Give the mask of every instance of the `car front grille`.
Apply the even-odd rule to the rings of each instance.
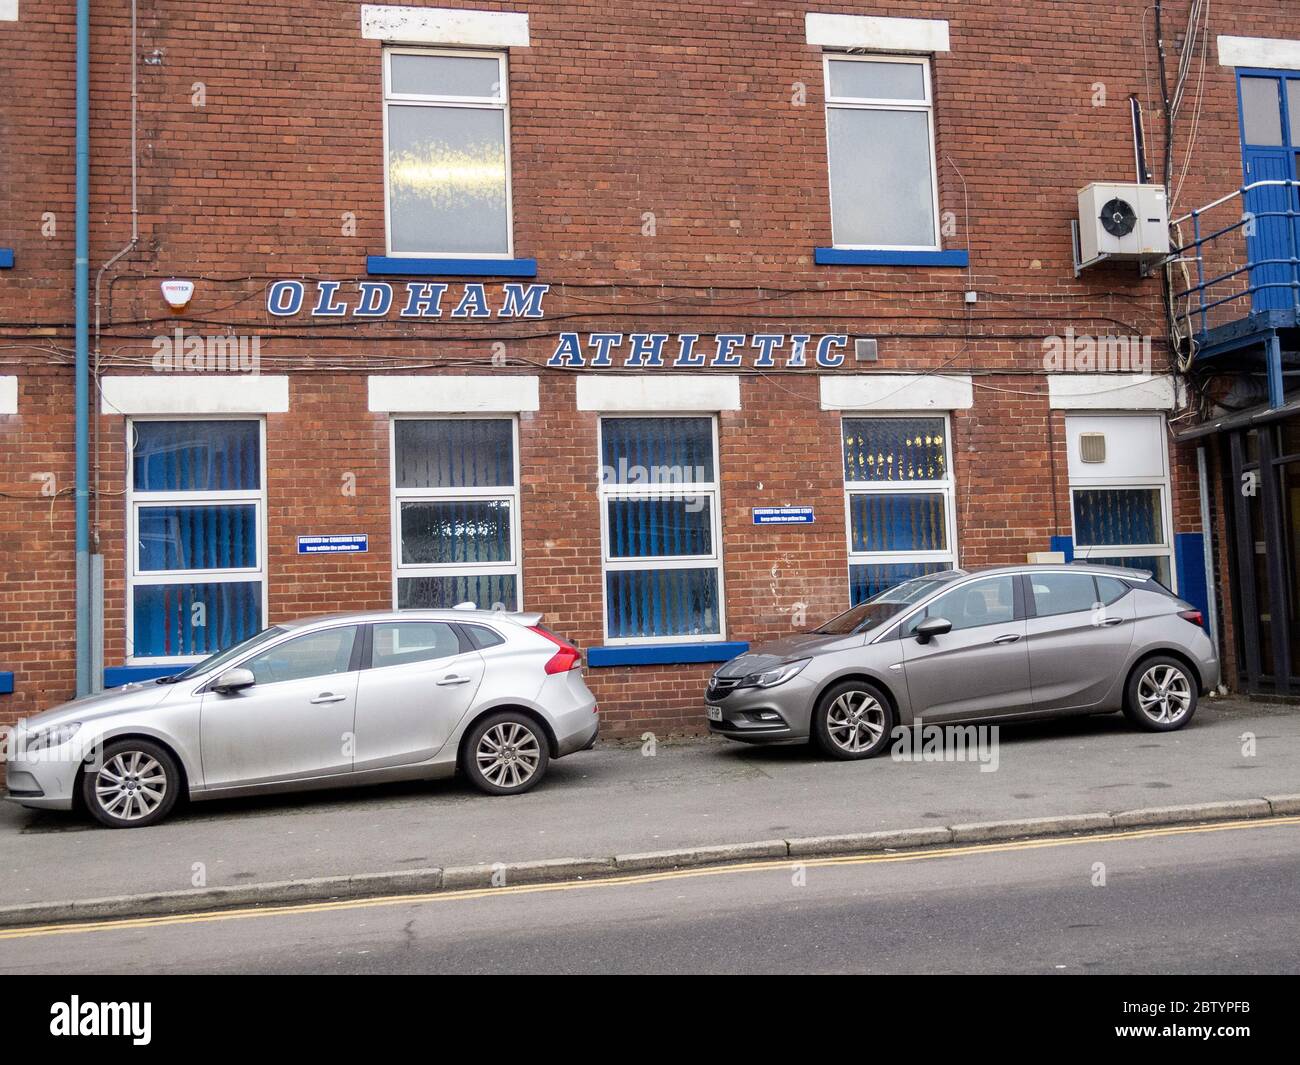
[[[712,699],[723,699],[733,692],[739,685],[741,678],[724,678],[712,677],[706,690],[706,695]]]

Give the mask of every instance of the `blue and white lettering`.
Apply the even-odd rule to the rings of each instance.
[[[490,318],[491,314],[486,297],[484,285],[478,283],[466,284],[463,296],[451,314],[452,318]]]
[[[732,367],[740,367],[742,363],[742,354],[735,349],[744,346],[748,336],[741,334],[718,334],[716,338],[716,352],[711,362],[711,366]]]
[[[819,340],[816,351],[816,362],[819,367],[832,368],[840,366],[844,363],[845,355],[842,349],[847,345],[847,336],[841,335],[826,335]],[[841,349],[832,354],[831,348]]]
[[[653,366],[663,366],[663,347],[669,336],[664,333],[644,334],[633,334],[629,337],[630,349],[624,364],[630,367]]]
[[[585,357],[582,352],[582,348],[579,333],[560,333],[555,351],[547,363],[547,367],[580,367],[585,366]]]
[[[531,284],[526,287],[517,283],[505,283],[503,287],[503,305],[498,316],[503,318],[516,317],[543,318],[543,297],[549,290],[549,284]]]
[[[699,334],[680,334],[679,339],[679,353],[674,361],[673,366],[696,367],[703,367],[705,363],[704,352],[697,353],[693,350],[699,339]]]
[[[755,368],[773,367],[775,363],[774,350],[783,345],[786,337],[782,334],[757,334],[753,336],[752,343],[758,350],[758,355],[754,363]]]
[[[337,281],[318,281],[318,295],[316,304],[312,311],[313,316],[341,317],[347,315],[348,307],[346,301],[340,302],[336,300],[336,295],[341,283]]]
[[[591,361],[591,367],[607,367],[612,365],[612,349],[622,345],[624,338],[623,334],[603,333],[597,333],[589,335],[589,342],[595,347],[595,354]]]
[[[359,301],[353,313],[358,317],[383,317],[389,313],[393,299],[393,290],[391,285],[385,282],[362,281],[359,285],[360,294]]]
[[[400,313],[400,317],[430,317],[437,318],[442,316],[441,301],[448,285],[441,283],[422,282],[424,283],[407,283],[407,303]]]
[[[301,309],[304,297],[305,286],[302,281],[283,280],[274,282],[268,287],[267,302],[267,309],[270,314],[277,316],[291,316],[297,314]]]

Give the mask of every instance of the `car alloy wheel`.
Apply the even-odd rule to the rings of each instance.
[[[166,799],[169,784],[165,771],[156,759],[139,750],[127,750],[115,755],[98,772],[95,783],[95,797],[101,809],[113,817],[128,821],[140,820],[155,812]]]
[[[871,693],[861,690],[849,690],[838,696],[827,710],[826,730],[831,740],[837,747],[851,754],[860,754],[877,744],[886,728],[886,715],[883,706]]]
[[[1161,662],[1153,665],[1143,673],[1137,687],[1137,699],[1140,710],[1152,721],[1161,725],[1170,725],[1175,723],[1187,713],[1192,704],[1192,694],[1190,682],[1183,672],[1171,664]]]
[[[147,740],[126,739],[107,743],[95,764],[87,763],[81,778],[81,794],[88,812],[103,825],[114,828],[133,828],[151,825],[167,816],[181,796],[183,778],[175,757],[163,746]]]
[[[498,788],[513,790],[525,786],[536,773],[542,758],[541,746],[535,733],[522,723],[513,720],[500,722],[487,729],[478,740],[474,754],[479,771],[486,780]]]

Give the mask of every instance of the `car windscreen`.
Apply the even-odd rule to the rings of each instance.
[[[951,570],[944,573],[924,576],[904,582],[876,595],[827,622],[813,631],[818,634],[831,635],[851,635],[868,631],[888,622],[953,579],[957,574]]]
[[[211,671],[275,637],[288,631],[276,625],[265,629],[251,637],[225,650],[211,656],[174,675],[160,679],[160,683],[174,683],[188,680]]]

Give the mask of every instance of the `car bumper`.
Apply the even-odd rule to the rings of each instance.
[[[28,757],[6,761],[6,799],[29,808],[67,810],[72,809],[80,761],[65,761],[43,760]]]
[[[738,689],[721,698],[716,697],[706,690],[705,704],[720,707],[722,715],[722,721],[708,720],[709,732],[731,739],[751,743],[784,743],[804,741],[808,738],[812,706],[816,697],[816,687],[802,677],[797,676],[784,684],[765,689],[755,688]]]

